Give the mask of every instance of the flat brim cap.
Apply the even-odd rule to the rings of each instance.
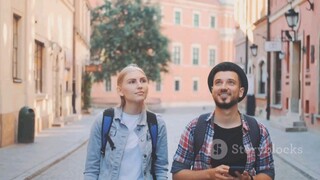
[[[239,98],[238,102],[242,101],[245,97],[247,93],[248,89],[248,80],[246,75],[242,68],[236,64],[231,62],[222,62],[213,67],[209,74],[208,79],[208,87],[210,92],[212,92],[213,80],[216,73],[222,71],[232,71],[237,73],[240,79],[241,83],[241,87],[244,87],[244,91],[243,96]]]

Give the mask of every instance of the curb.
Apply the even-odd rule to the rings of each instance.
[[[43,163],[41,163],[34,167],[30,169],[18,176],[13,179],[24,179],[29,180],[39,175],[54,165],[66,158],[80,148],[86,144],[88,140],[88,138],[85,138],[87,139],[82,140],[78,143],[67,150],[54,156],[49,159],[43,161]]]
[[[309,173],[304,170],[301,169],[303,168],[300,168],[295,165],[293,164],[295,163],[289,162],[291,161],[287,158],[284,158],[284,157],[277,155],[279,154],[274,153],[273,155],[277,157],[283,161],[297,171],[307,178],[311,180],[316,180],[319,178],[315,178],[313,175],[309,175],[313,173]]]

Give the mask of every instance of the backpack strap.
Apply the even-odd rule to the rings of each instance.
[[[203,144],[206,131],[207,131],[208,122],[210,122],[211,121],[206,121],[208,117],[209,117],[211,113],[207,113],[199,116],[194,132],[194,160],[195,158],[199,152]]]
[[[114,109],[112,108],[111,108],[104,110],[102,122],[101,139],[101,153],[103,157],[105,154],[105,149],[107,142],[107,140],[110,144],[112,150],[116,148],[115,147],[114,144],[109,135],[110,128],[113,121],[114,113]],[[154,164],[157,157],[156,156],[157,134],[158,136],[158,126],[156,116],[155,114],[148,111],[147,112],[147,120],[149,132],[151,136],[152,144],[152,160],[151,173],[153,177],[154,180],[156,180],[155,172],[154,168]]]
[[[249,134],[251,142],[255,151],[255,162],[254,166],[257,168],[258,168],[259,156],[259,146],[261,138],[260,129],[256,119],[253,117],[243,114],[244,118],[247,122],[249,126]]]
[[[198,121],[195,128],[194,135],[194,159],[199,152],[203,144],[206,131],[207,131],[207,126],[210,121],[206,121],[207,119],[210,115],[210,113],[206,113],[199,116]],[[259,159],[259,146],[261,138],[260,129],[258,124],[255,118],[247,115],[243,114],[244,118],[247,122],[249,126],[250,131],[249,132],[250,139],[255,150],[255,165],[254,165],[257,169],[258,165]]]
[[[104,156],[105,154],[105,150],[107,142],[108,141],[109,141],[112,151],[115,147],[114,144],[109,135],[110,128],[113,121],[114,113],[114,109],[112,108],[108,108],[110,109],[106,109],[103,113],[102,125],[101,136],[101,155]]]
[[[155,170],[154,165],[157,158],[156,153],[157,138],[158,134],[158,126],[156,116],[154,113],[147,111],[147,120],[149,132],[151,136],[152,144],[152,154],[151,169],[151,173],[153,177],[154,180],[156,180]]]

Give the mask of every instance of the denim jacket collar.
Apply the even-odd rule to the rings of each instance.
[[[143,126],[146,125],[147,125],[147,110],[145,106],[144,106],[142,110],[141,119],[138,124],[139,125]],[[122,117],[123,109],[122,107],[115,107],[114,110],[114,117],[115,121],[117,119],[121,121],[122,118],[120,117]]]

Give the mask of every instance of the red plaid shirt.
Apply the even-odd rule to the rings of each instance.
[[[212,145],[214,133],[214,127],[211,122],[208,130],[207,130],[205,135],[204,142],[200,150],[195,159],[194,158],[194,152],[193,148],[194,142],[194,132],[198,119],[198,117],[189,123],[181,136],[177,151],[174,156],[174,161],[178,162],[184,165],[190,169],[193,165],[193,170],[201,170],[211,168],[211,159]],[[272,144],[270,136],[265,126],[258,122],[260,130],[261,138],[259,148],[259,154],[260,156],[257,169],[254,168],[255,162],[255,151],[253,146],[250,140],[248,123],[244,120],[243,115],[241,115],[242,123],[243,139],[243,143],[247,157],[247,161],[245,166],[245,170],[249,172],[251,175],[255,175],[257,170],[258,173],[262,171],[267,171],[271,170],[274,174],[274,168],[272,152]],[[212,114],[207,120],[211,120]],[[172,168],[177,168],[176,166]]]

